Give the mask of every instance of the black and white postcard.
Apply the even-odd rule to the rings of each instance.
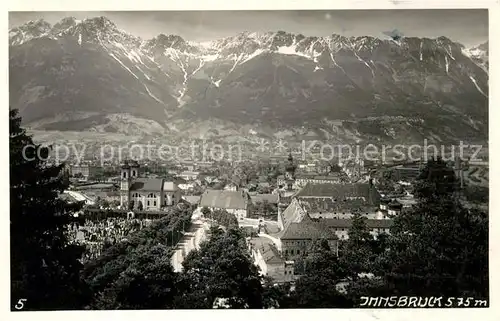
[[[328,319],[354,309],[362,315],[379,309],[388,315],[425,309],[430,315],[442,309],[467,311],[482,321],[492,306],[490,206],[490,132],[494,126],[490,96],[490,38],[491,8],[400,8],[394,2],[391,8],[296,8],[241,10],[214,4],[211,10],[193,5],[189,10],[136,7],[132,11],[115,3],[115,10],[10,10],[8,16],[9,173],[5,173],[10,199],[3,202],[9,214],[9,258],[10,316],[15,319],[25,311],[279,309],[301,317],[322,309]]]

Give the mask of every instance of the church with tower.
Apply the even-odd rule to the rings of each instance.
[[[175,205],[180,201],[182,196],[180,188],[173,182],[158,178],[141,178],[139,172],[139,165],[137,161],[129,160],[124,163],[121,167],[120,180],[120,204],[122,208],[141,210],[160,210],[166,207]]]
[[[290,151],[285,168],[285,175],[282,175],[278,176],[277,180],[277,184],[281,189],[285,189],[289,191],[293,190],[294,189],[295,179],[295,174],[297,166],[294,163],[292,155]]]
[[[277,184],[279,188],[278,197],[278,217],[286,209],[291,202],[293,194],[296,192],[296,188],[295,184],[296,180],[295,174],[297,166],[294,162],[292,155],[290,151],[285,168],[285,175],[278,176],[277,180]]]

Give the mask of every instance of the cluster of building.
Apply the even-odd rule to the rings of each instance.
[[[348,239],[353,217],[356,212],[366,217],[366,226],[375,237],[382,233],[389,233],[393,220],[404,208],[413,204],[404,197],[388,197],[380,194],[371,179],[359,179],[364,175],[362,162],[356,161],[336,167],[336,169],[319,172],[313,170],[314,166],[308,164],[299,168],[290,154],[285,165],[284,175],[280,175],[272,185],[273,192],[268,194],[258,194],[231,182],[218,189],[205,189],[197,195],[188,195],[193,185],[206,183],[198,180],[208,180],[213,184],[218,177],[201,177],[196,167],[184,167],[182,171],[169,172],[168,179],[152,175],[140,175],[140,164],[135,161],[127,161],[120,167],[119,184],[105,183],[93,184],[93,189],[105,194],[111,194],[122,210],[145,211],[161,211],[168,207],[184,202],[197,206],[198,215],[204,207],[212,211],[223,210],[233,214],[241,222],[251,221],[249,214],[250,205],[262,202],[274,204],[277,208],[273,229],[261,229],[262,218],[256,227],[257,235],[248,238],[248,248],[256,264],[260,267],[261,273],[269,276],[278,282],[291,282],[298,276],[295,270],[296,262],[304,256],[316,240],[323,239],[327,240],[333,250],[338,251],[340,241]],[[194,247],[198,243],[193,241],[203,238],[187,235],[185,243],[191,246],[179,247],[175,262],[179,267],[185,254],[181,250]],[[396,168],[398,179],[411,179],[418,174],[416,168]],[[80,186],[80,192],[84,191],[86,187]]]
[[[352,183],[339,179],[330,179],[326,181],[322,175],[319,179],[315,175],[303,185],[297,182],[298,178],[303,180],[304,176],[295,176],[296,167],[290,154],[285,175],[279,178],[282,187],[279,191],[278,224],[279,232],[268,235],[261,234],[249,240],[249,248],[256,263],[261,269],[261,273],[272,277],[277,282],[288,282],[294,280],[297,276],[294,270],[294,262],[304,256],[316,240],[322,239],[326,240],[334,251],[338,251],[339,241],[347,239],[352,225],[353,214],[358,213],[366,217],[366,224],[372,235],[376,236],[382,233],[388,233],[392,223],[392,218],[401,212],[403,204],[394,199],[382,198],[370,179],[367,183]]]

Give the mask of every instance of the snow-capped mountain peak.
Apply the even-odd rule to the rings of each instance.
[[[385,39],[370,36],[348,37],[336,34],[325,36],[306,36],[285,31],[245,32],[217,40],[202,42],[188,41],[177,35],[161,34],[149,40],[143,40],[119,29],[110,19],[100,17],[79,21],[69,16],[52,26],[42,21],[32,22],[10,30],[10,37],[11,97],[11,106],[21,109],[26,121],[36,121],[49,118],[54,114],[74,113],[76,105],[82,112],[93,113],[86,124],[104,121],[94,113],[124,114],[165,123],[194,116],[283,125],[302,123],[306,120],[314,126],[325,123],[331,127],[345,120],[376,116],[416,118],[426,115],[444,114],[442,126],[447,126],[449,117],[457,117],[457,132],[463,132],[462,115],[468,115],[469,133],[473,136],[485,122],[484,109],[478,108],[487,104],[488,88],[488,75],[479,67],[487,56],[487,45],[467,49],[445,37],[435,39],[408,37]],[[409,126],[398,118],[396,128]],[[349,133],[355,133],[357,128],[350,128]],[[75,125],[68,120],[68,126]]]
[[[486,42],[481,44],[470,48],[464,48],[462,49],[462,53],[467,56],[476,63],[480,66],[487,72],[488,72],[489,60],[489,43],[488,41]]]
[[[9,30],[9,43],[12,47],[12,45],[19,45],[32,39],[48,35],[51,29],[51,25],[43,19],[40,19],[35,21],[30,21],[18,27],[13,28]]]
[[[82,22],[73,17],[68,17],[64,18],[53,26],[51,33],[55,35],[58,35],[75,26],[79,23]]]

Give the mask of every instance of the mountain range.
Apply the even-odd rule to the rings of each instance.
[[[307,36],[280,31],[263,33],[241,33],[234,36],[201,43],[188,41],[177,35],[160,35],[148,41],[121,30],[107,17],[98,17],[81,21],[68,17],[53,25],[43,20],[33,21],[9,30],[9,81],[10,107],[19,109],[25,125],[38,130],[116,132],[163,136],[180,136],[229,138],[249,141],[257,137],[278,137],[288,139],[313,138],[342,142],[378,141],[391,142],[454,141],[487,141],[488,135],[488,42],[470,49],[445,37],[429,38],[402,37],[396,40],[371,37],[347,37],[334,34],[327,37]]]

